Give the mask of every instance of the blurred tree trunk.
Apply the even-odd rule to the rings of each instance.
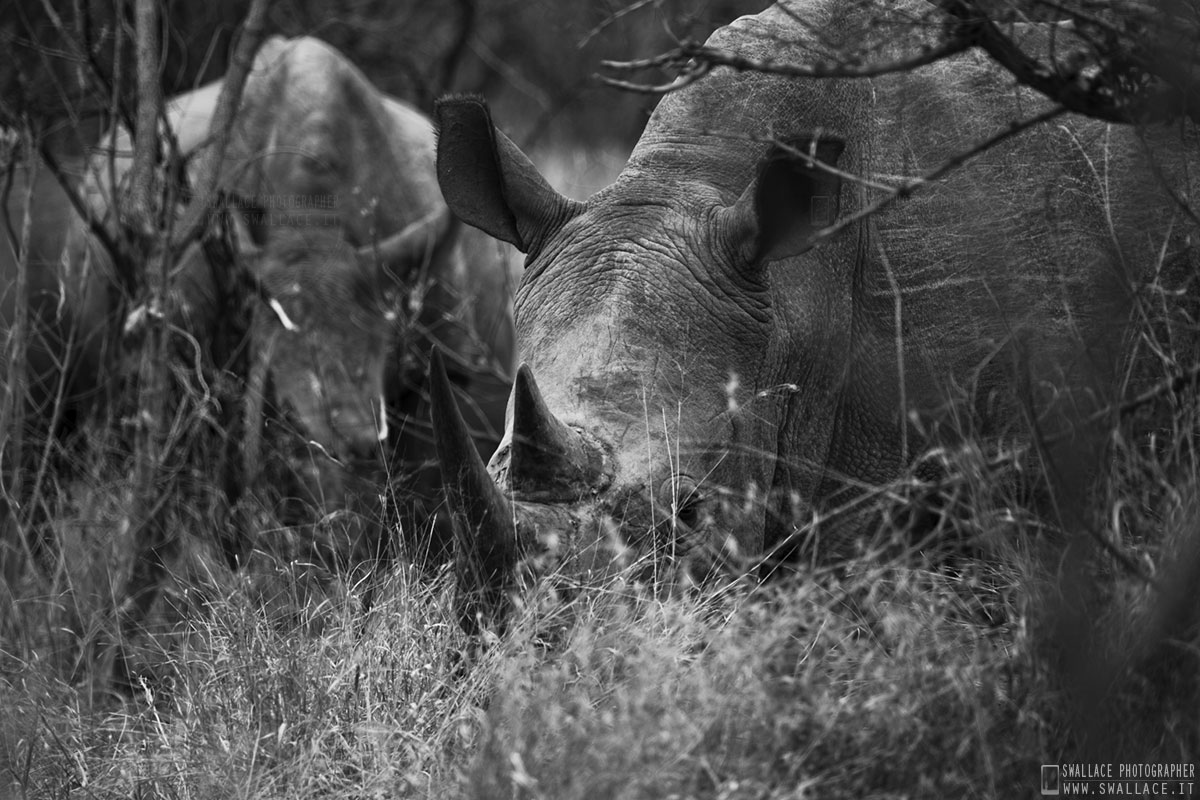
[[[157,31],[160,23],[155,0],[138,0],[138,84],[147,87],[146,94],[140,95],[131,190],[125,227],[133,233],[135,256],[142,266],[140,291],[147,327],[138,362],[138,395],[135,438],[133,496],[125,523],[134,533],[135,558],[118,615],[118,643],[114,665],[114,682],[127,689],[134,689],[133,669],[125,645],[136,635],[161,591],[170,552],[178,547],[161,512],[176,475],[174,441],[165,425],[173,416],[170,387],[171,374],[176,365],[167,342],[166,320],[171,316],[166,309],[170,301],[169,270],[186,248],[206,232],[213,218],[216,178],[250,67],[264,34],[266,13],[270,0],[253,0],[222,88],[210,129],[216,145],[206,151],[197,169],[201,183],[182,219],[182,235],[175,235],[175,206],[185,189],[166,178],[183,173],[168,169],[161,188],[155,180],[160,154],[158,130],[162,101],[156,90],[159,69]]]

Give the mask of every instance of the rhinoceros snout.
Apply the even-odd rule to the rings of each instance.
[[[570,582],[601,580],[623,566],[626,550],[616,525],[605,513],[595,513],[594,498],[612,486],[613,469],[604,446],[588,433],[558,420],[547,407],[529,367],[522,365],[516,374],[511,401],[512,417],[511,436],[495,462],[497,480],[488,472],[468,434],[449,385],[439,353],[435,349],[430,360],[431,417],[448,506],[455,523],[459,589],[468,621],[482,618],[500,624],[519,581],[517,574],[569,576]]]

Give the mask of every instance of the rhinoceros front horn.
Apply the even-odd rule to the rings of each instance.
[[[513,410],[509,468],[509,478],[512,488],[526,499],[541,501],[575,501],[603,488],[611,481],[611,475],[605,472],[603,454],[599,445],[557,419],[545,404],[530,368],[522,363],[515,378],[513,392]]]
[[[481,620],[486,624],[503,616],[508,591],[515,576],[518,553],[516,528],[511,504],[494,483],[478,453],[457,407],[440,352],[435,347],[431,354],[429,376],[433,433],[455,534],[456,567],[463,627],[470,633],[478,632]]]

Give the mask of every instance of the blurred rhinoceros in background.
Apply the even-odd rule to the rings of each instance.
[[[238,261],[263,294],[252,324],[245,446],[251,473],[264,466],[262,437],[291,451],[285,471],[302,477],[285,495],[296,499],[287,515],[292,521],[312,520],[310,508],[326,513],[349,509],[358,520],[347,520],[352,542],[331,543],[335,554],[353,561],[382,552],[383,503],[397,505],[413,545],[444,550],[445,543],[425,539],[440,496],[440,480],[427,421],[426,362],[430,346],[442,349],[471,414],[474,439],[482,454],[491,454],[499,438],[514,356],[511,302],[515,281],[511,260],[493,240],[456,222],[447,209],[436,182],[434,133],[430,121],[411,106],[378,92],[338,51],[313,38],[271,39],[260,48],[247,81],[217,186],[236,206]],[[211,113],[218,86],[200,88],[189,113]],[[192,307],[184,315],[210,325],[221,321],[212,309]]]
[[[445,549],[428,530],[441,492],[427,411],[426,363],[430,347],[443,348],[471,418],[480,453],[490,455],[499,438],[513,367],[512,293],[515,277],[503,246],[452,219],[436,184],[434,135],[430,121],[410,106],[380,93],[337,51],[314,39],[271,39],[260,48],[250,73],[219,174],[218,189],[234,208],[236,257],[219,247],[191,246],[171,271],[170,323],[204,345],[232,335],[243,353],[240,447],[245,467],[231,492],[264,483],[279,495],[285,520],[299,524],[329,516],[332,556],[351,563],[388,550],[385,504],[394,506],[417,548]],[[45,428],[61,378],[64,412],[86,406],[109,382],[99,348],[145,311],[127,308],[112,262],[45,169],[36,180],[28,271],[30,420]],[[81,202],[106,229],[117,230],[119,196],[131,165],[132,143],[127,132],[117,131],[78,172]],[[165,111],[180,153],[191,160],[213,141],[209,128],[222,82],[171,99]],[[4,328],[16,318],[15,248],[4,247]],[[244,298],[229,292],[251,292],[253,312],[241,331],[232,310]],[[13,211],[24,198],[19,186],[9,194]]]
[[[828,519],[804,545],[822,555],[844,555],[879,510],[871,489],[892,480],[932,445],[972,439],[985,448],[1030,441],[1034,421],[1048,441],[1065,442],[1073,425],[1111,400],[1136,281],[1154,266],[1195,257],[1181,237],[1183,215],[1161,181],[1178,150],[1178,130],[1137,131],[1067,114],[1013,137],[867,219],[856,218],[880,193],[871,182],[918,176],[1049,105],[976,52],[910,72],[863,79],[795,79],[721,67],[661,101],[618,180],[583,203],[554,192],[517,148],[492,125],[485,103],[469,96],[439,103],[439,184],[457,216],[528,254],[515,308],[520,359],[502,443],[486,470],[464,437],[443,384],[434,404],[436,433],[458,529],[465,623],[500,616],[520,572],[544,558],[572,575],[601,574],[632,559],[653,568],[694,558],[699,567],[730,556],[754,557],[786,542],[813,517]],[[757,61],[828,63],[890,35],[857,16],[856,3],[795,0],[715,31],[707,44]],[[885,47],[869,54],[878,61],[901,55]],[[844,224],[832,237],[817,234],[836,221]]]

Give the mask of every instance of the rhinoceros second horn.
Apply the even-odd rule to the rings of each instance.
[[[488,473],[457,407],[440,352],[435,348],[431,352],[429,381],[433,432],[448,503],[454,524],[459,591],[464,595],[463,623],[468,632],[478,628],[477,613],[500,608],[510,580],[514,574],[518,555],[516,530],[511,503],[505,498]]]

